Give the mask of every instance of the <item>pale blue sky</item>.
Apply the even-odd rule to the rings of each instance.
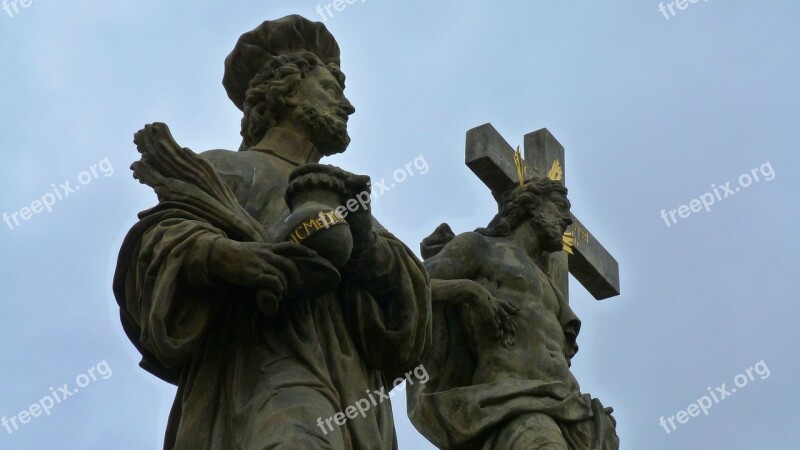
[[[652,0],[554,2],[371,0],[353,3],[326,21],[342,47],[342,66],[348,77],[347,95],[358,110],[351,120],[352,147],[329,162],[380,180],[422,154],[431,170],[407,179],[375,201],[376,217],[413,248],[443,220],[459,233],[486,224],[495,211],[490,194],[463,164],[465,131],[489,121],[515,146],[524,134],[547,126],[566,148],[567,179],[574,211],[620,263],[623,295],[598,303],[573,279],[571,302],[584,324],[573,369],[583,388],[614,408],[623,449],[797,449],[800,445],[797,341],[798,237],[796,233],[800,136],[800,4],[788,0],[764,2],[711,1],[694,3],[667,20]],[[139,450],[160,448],[174,389],[137,368],[137,354],[121,330],[110,286],[116,253],[137,212],[154,204],[155,194],[131,178],[128,166],[137,158],[131,135],[147,122],[166,121],[181,144],[197,150],[238,147],[239,114],[221,87],[223,60],[241,34],[263,21],[295,12],[320,21],[316,1],[165,2],[37,0],[12,17],[0,9],[0,213],[19,213],[68,180],[82,188],[12,228],[0,221],[0,416],[12,417],[47,395],[105,361],[114,375],[96,381],[11,434],[0,426],[0,450],[101,449]],[[763,360],[769,372],[667,435],[658,418],[675,414],[724,382],[730,391],[736,376]],[[730,181],[767,163],[774,174],[668,227],[660,216]],[[394,404],[401,449],[432,449],[409,424],[401,397]]]

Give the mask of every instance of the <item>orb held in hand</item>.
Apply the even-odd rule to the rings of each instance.
[[[326,259],[337,269],[342,268],[349,260],[353,247],[353,240],[349,225],[336,210],[344,201],[345,186],[342,181],[330,175],[321,173],[310,173],[297,178],[287,187],[286,198],[291,214],[285,221],[281,234],[284,240],[304,244]]]

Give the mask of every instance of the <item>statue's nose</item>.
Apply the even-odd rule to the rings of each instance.
[[[352,115],[355,111],[354,107],[347,98],[343,98],[340,106],[348,115]]]

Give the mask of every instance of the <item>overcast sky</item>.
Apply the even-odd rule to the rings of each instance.
[[[622,449],[800,449],[798,372],[798,210],[800,130],[800,4],[794,1],[700,1],[662,10],[654,0],[552,2],[360,0],[329,16],[320,8],[342,49],[342,67],[348,78],[347,95],[358,110],[350,120],[351,147],[327,162],[390,182],[395,170],[421,156],[430,170],[412,175],[375,200],[375,216],[413,249],[442,221],[459,233],[485,225],[496,211],[490,193],[463,163],[465,131],[490,121],[515,147],[528,132],[547,127],[566,148],[566,175],[574,213],[619,261],[623,295],[598,303],[573,279],[570,302],[584,322],[573,370],[585,391],[614,407]],[[110,287],[117,251],[137,212],[155,204],[155,194],[132,179],[128,166],[138,157],[131,136],[147,122],[166,121],[179,143],[196,151],[238,147],[240,114],[221,88],[223,61],[238,38],[264,20],[295,13],[321,21],[316,1],[39,1],[0,12],[0,206],[10,219],[0,224],[0,417],[17,417],[18,429],[0,427],[0,449],[160,449],[175,389],[138,368],[138,354],[122,332]],[[401,394],[393,402],[401,449],[433,449],[410,425]],[[49,416],[31,406],[66,384],[80,391],[49,408]],[[697,403],[714,393],[718,401],[698,413]],[[22,410],[40,413],[20,424]],[[662,415],[676,426],[659,424]]]

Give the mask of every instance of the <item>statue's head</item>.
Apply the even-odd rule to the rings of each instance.
[[[572,224],[570,209],[571,205],[567,197],[567,188],[560,182],[544,177],[533,177],[525,182],[522,187],[516,185],[508,189],[500,196],[499,211],[486,228],[482,228],[477,231],[488,236],[496,237],[507,236],[519,227],[532,227],[537,234],[542,250],[548,252],[553,252],[563,249],[563,235],[568,226]]]
[[[323,155],[330,155],[344,151],[350,142],[347,130],[347,119],[355,110],[344,95],[345,76],[339,68],[339,49],[333,37],[323,25],[295,15],[272,21],[266,21],[252,31],[242,35],[234,50],[227,58],[223,83],[231,99],[244,113],[242,124],[243,150],[259,142],[270,129],[277,126],[288,129],[308,138]]]

